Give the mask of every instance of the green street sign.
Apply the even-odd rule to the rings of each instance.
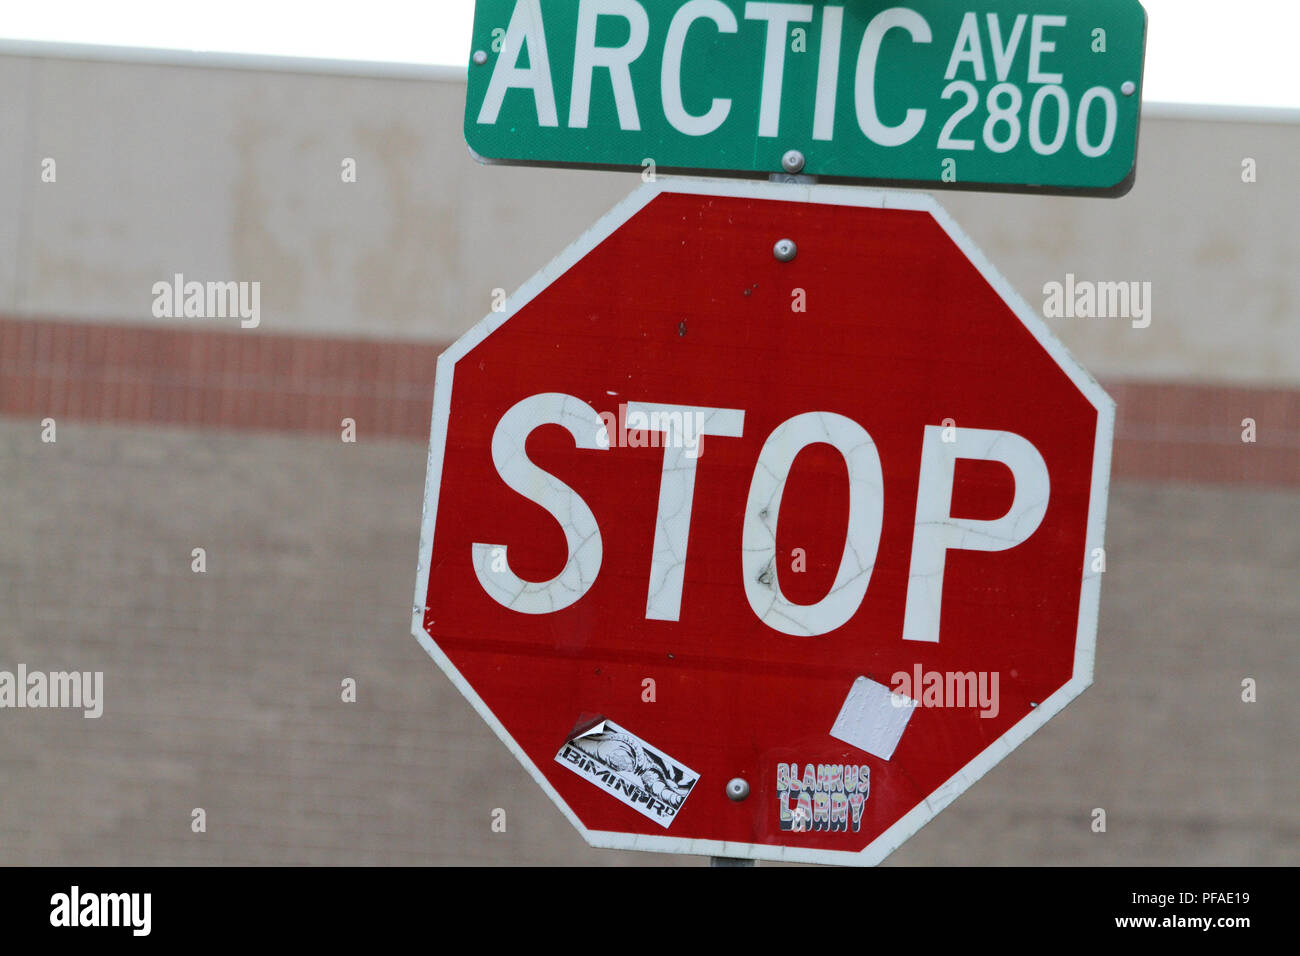
[[[477,0],[464,129],[469,146],[481,161],[738,175],[797,173],[835,182],[1119,195],[1130,189],[1136,162],[1147,15],[1138,0],[849,0],[842,2],[749,2],[745,0]]]

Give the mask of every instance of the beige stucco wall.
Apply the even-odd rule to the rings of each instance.
[[[452,70],[383,77],[271,70],[254,61],[242,67],[0,54],[0,129],[0,312],[151,323],[152,285],[181,271],[189,279],[260,281],[264,332],[304,332],[446,341],[483,316],[494,288],[514,289],[639,183],[639,175],[479,166],[468,155],[461,133],[464,87]],[[1138,185],[1122,200],[946,193],[940,199],[1030,303],[1041,309],[1044,283],[1066,277],[1152,282],[1153,322],[1139,330],[1123,319],[1061,319],[1051,324],[1097,376],[1300,384],[1300,229],[1299,225],[1300,121],[1240,115],[1210,119],[1150,109],[1143,127]],[[340,164],[349,156],[357,162],[357,183],[343,183]],[[1258,161],[1258,183],[1242,183],[1242,160]],[[41,183],[41,161],[56,161],[57,182]]]

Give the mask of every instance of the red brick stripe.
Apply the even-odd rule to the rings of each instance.
[[[1118,406],[1114,469],[1118,477],[1190,482],[1267,484],[1287,486],[1300,485],[1300,390],[1213,385],[1188,385],[1135,382],[1103,382]],[[1256,443],[1243,443],[1244,419],[1255,420]]]
[[[86,421],[297,431],[338,432],[342,418],[356,419],[359,436],[428,439],[434,372],[440,347],[422,344],[79,323],[0,319],[0,414]]]
[[[426,441],[428,436],[436,359],[445,345],[269,334],[261,331],[215,331],[0,318],[0,414],[19,417],[281,431],[338,432],[343,418],[356,419],[359,440],[377,437]],[[1114,465],[1115,477],[1170,481],[1300,486],[1300,390],[1125,381],[1104,383],[1119,406]],[[1258,442],[1242,443],[1243,420],[1255,419]]]

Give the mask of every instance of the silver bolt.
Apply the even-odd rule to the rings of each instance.
[[[1132,81],[1125,81],[1121,87],[1121,91],[1124,96],[1132,96],[1136,91],[1136,84]]]
[[[726,786],[726,792],[729,799],[736,802],[740,802],[746,799],[750,792],[750,787],[747,781],[742,778],[737,777],[730,780]]]
[[[773,251],[775,258],[782,262],[790,262],[797,256],[797,247],[794,241],[790,239],[780,239],[774,246]]]
[[[782,159],[782,167],[788,173],[793,174],[797,174],[801,172],[805,165],[805,158],[801,151],[795,150],[789,150],[784,155]]]
[[[488,60],[488,54],[482,50],[477,50],[472,54],[472,59],[475,64],[480,66],[486,64]]]

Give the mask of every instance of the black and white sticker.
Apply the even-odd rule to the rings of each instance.
[[[554,758],[577,774],[665,828],[669,827],[699,779],[698,774],[612,721],[605,719],[567,741]]]

